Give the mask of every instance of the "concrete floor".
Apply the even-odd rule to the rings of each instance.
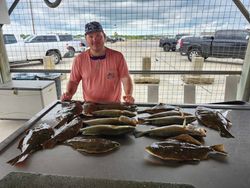
[[[1,142],[10,135],[23,125],[26,121],[27,120],[0,120],[0,142]]]

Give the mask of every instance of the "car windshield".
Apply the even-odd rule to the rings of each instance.
[[[177,37],[176,38],[177,40],[184,36],[188,36],[188,34],[179,34],[175,36]]]
[[[32,36],[28,36],[27,38],[24,39],[25,44],[26,42],[30,42],[34,36],[30,35]]]

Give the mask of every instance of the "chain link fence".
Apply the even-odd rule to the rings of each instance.
[[[43,1],[33,0],[22,0],[17,5],[10,16],[11,24],[2,26],[8,56],[12,72],[45,72],[42,60],[45,55],[52,55],[56,60],[56,64],[51,72],[62,73],[61,80],[61,90],[66,91],[66,84],[74,57],[88,48],[84,36],[84,25],[91,21],[97,21],[101,23],[107,35],[106,46],[122,52],[128,64],[134,82],[134,94],[136,102],[151,102],[150,96],[155,94],[153,102],[180,103],[185,102],[185,85],[195,86],[195,103],[204,103],[224,101],[227,76],[240,76],[244,62],[245,53],[248,42],[248,34],[242,38],[221,33],[222,37],[211,47],[212,41],[219,37],[219,30],[238,32],[243,31],[248,32],[248,23],[233,1],[223,0],[211,1],[183,0],[172,0],[168,1],[162,0],[148,1],[132,0],[123,1],[107,0],[70,0],[63,0],[57,8],[49,8]],[[203,56],[205,62],[196,64],[188,59],[193,55]],[[81,83],[74,98],[82,100]],[[201,48],[185,46],[187,43],[200,44]],[[243,0],[243,4],[249,11],[250,1]],[[147,77],[143,84],[135,81]],[[13,1],[7,0],[8,8],[12,5]],[[143,62],[145,58],[150,59],[148,63]],[[212,47],[217,50],[210,51]],[[152,92],[151,86],[155,86]]]

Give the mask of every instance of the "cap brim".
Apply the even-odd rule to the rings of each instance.
[[[102,30],[95,30],[93,31],[85,32],[85,35],[88,34],[96,32],[105,32]]]

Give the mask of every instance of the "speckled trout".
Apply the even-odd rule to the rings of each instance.
[[[99,103],[85,102],[83,106],[84,112],[86,114],[90,114],[95,111],[101,110],[114,109],[121,110],[136,111],[137,107],[137,106],[133,104],[121,103]]]
[[[183,124],[184,120],[186,120],[186,123],[190,123],[196,120],[196,117],[191,115],[192,116],[171,116],[163,117],[148,119],[145,120],[146,123],[149,124],[157,126],[163,126],[175,124]]]
[[[173,116],[192,116],[192,114],[180,111],[172,110],[170,111],[162,112],[153,114],[145,118],[145,119],[149,119],[162,117]]]
[[[145,131],[135,131],[134,136],[135,134],[135,137],[147,136],[152,137],[160,137],[167,138],[180,135],[183,134],[188,134],[192,136],[195,136],[206,137],[206,130],[202,128],[199,128],[190,124],[185,126],[181,125],[172,125],[159,127]]]
[[[97,125],[105,124],[114,125],[129,125],[136,126],[137,122],[137,120],[135,119],[124,116],[119,116],[121,117],[113,118],[98,118],[90,120],[84,121],[83,122],[88,125],[90,126]]]
[[[131,133],[135,130],[135,128],[134,126],[124,125],[120,126],[114,125],[96,125],[84,128],[83,128],[79,131],[82,132],[82,135],[100,135],[113,136],[126,134]]]
[[[137,113],[126,110],[117,110],[114,109],[110,110],[101,110],[92,112],[92,115],[96,117],[119,117],[121,116],[134,117],[137,115],[135,114]]]
[[[137,112],[138,114],[145,113],[153,114],[162,112],[174,110],[178,110],[180,108],[178,107],[169,105],[162,103],[160,103],[155,106],[151,108],[149,108],[142,110],[138,110]]]

